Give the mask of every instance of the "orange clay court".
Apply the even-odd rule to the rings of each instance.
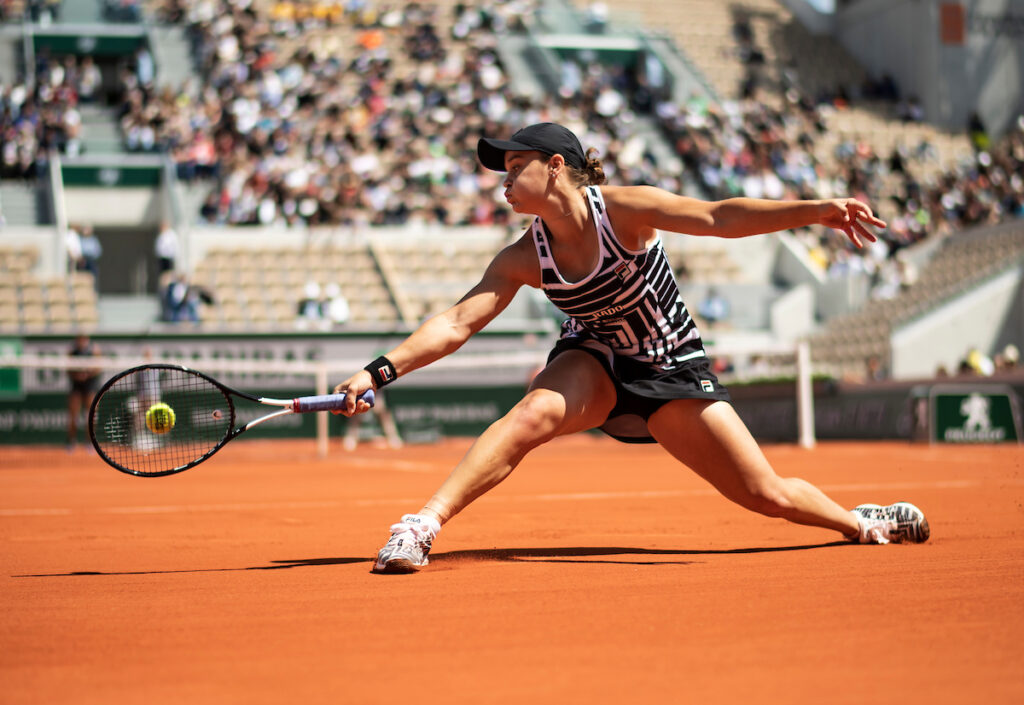
[[[396,451],[366,446],[318,460],[313,440],[234,442],[207,463],[176,476],[148,479],[120,474],[84,450],[4,447],[0,477],[0,536],[3,548],[0,678],[3,703],[517,703],[929,703],[1024,703],[1024,451],[1018,446],[963,447],[876,443],[826,443],[812,450],[767,445],[766,452],[781,474],[805,477],[844,505],[909,499],[927,512],[933,537],[924,545],[862,546],[843,544],[833,534],[754,515],[730,504],[657,447],[625,445],[589,435],[558,440],[532,453],[510,479],[445,526],[425,571],[413,576],[373,576],[370,561],[403,511],[417,510],[470,444],[462,438]]]

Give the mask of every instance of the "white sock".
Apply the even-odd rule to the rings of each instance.
[[[402,523],[411,524],[416,524],[428,527],[432,530],[435,535],[439,533],[441,529],[440,523],[432,517],[421,514],[406,514],[401,518]]]

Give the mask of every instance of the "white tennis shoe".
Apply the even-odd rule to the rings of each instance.
[[[415,514],[407,514],[402,517],[400,522],[391,526],[392,537],[379,552],[372,572],[393,574],[415,572],[429,563],[428,556],[433,540],[441,528],[439,523],[431,517]]]
[[[860,528],[858,536],[854,539],[856,543],[869,544],[905,543],[922,543],[930,537],[930,527],[922,511],[912,504],[905,502],[900,502],[892,505],[884,506],[873,504],[862,504],[851,511],[857,518]]]

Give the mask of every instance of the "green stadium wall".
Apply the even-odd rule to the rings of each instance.
[[[115,353],[127,360],[148,346],[172,359],[218,359],[266,362],[266,372],[213,376],[243,391],[284,398],[314,393],[312,378],[274,372],[275,361],[370,360],[402,338],[403,334],[296,334],[213,336],[198,333],[160,336],[94,336],[107,354]],[[403,435],[409,442],[427,442],[443,436],[475,436],[512,408],[526,390],[529,369],[489,367],[469,370],[441,370],[427,367],[386,388],[387,400]],[[819,381],[814,386],[815,433],[819,440],[926,440],[928,417],[921,406],[934,386],[954,382],[982,392],[996,384],[1004,385],[1018,414],[1024,393],[1024,371],[1012,376],[911,382],[887,382],[867,385]],[[67,435],[67,373],[57,369],[22,370],[15,374],[9,369],[0,373],[0,444],[63,444]],[[735,408],[759,442],[791,443],[798,441],[795,382],[730,385]],[[542,355],[549,342],[523,333],[481,334],[467,344],[470,353],[495,353],[531,349]],[[314,415],[295,415],[265,424],[246,434],[245,438],[315,437]],[[71,340],[57,336],[0,340],[9,355],[19,349],[30,355],[64,355]],[[330,416],[331,437],[343,435],[347,419]],[[373,435],[377,420],[369,413],[360,434]],[[331,374],[330,385],[340,381],[342,374]],[[259,405],[253,405],[252,417],[261,415]],[[153,361],[166,359],[157,353]]]

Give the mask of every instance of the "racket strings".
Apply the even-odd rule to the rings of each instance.
[[[233,406],[229,397],[218,387],[203,377],[188,370],[159,368],[142,368],[127,373],[108,387],[97,401],[93,424],[93,431],[98,450],[112,463],[134,474],[145,475],[167,474],[195,463],[218,448],[230,432],[234,419]],[[147,423],[147,412],[159,404],[169,406],[170,412],[160,409],[163,424]],[[173,420],[169,425],[165,420],[169,417]]]

